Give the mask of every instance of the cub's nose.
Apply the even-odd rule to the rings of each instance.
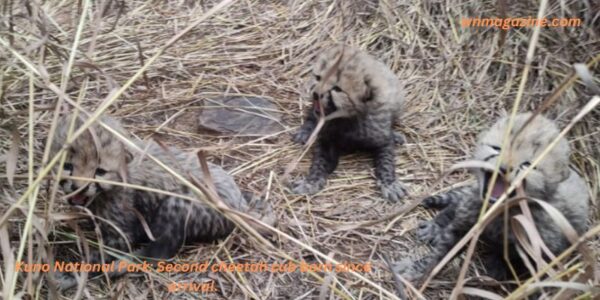
[[[82,187],[73,182],[72,184],[71,182],[71,191],[73,192],[78,190]],[[89,185],[86,185],[82,190],[77,193],[81,194],[85,194],[87,191],[89,187]]]
[[[313,91],[312,95],[313,101],[318,101],[319,99],[320,98],[318,93],[314,91]]]

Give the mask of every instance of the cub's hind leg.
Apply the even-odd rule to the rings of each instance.
[[[428,208],[441,208],[442,210],[432,220],[426,221],[422,221],[419,225],[416,235],[419,240],[430,244],[435,247],[438,239],[442,236],[440,232],[457,218],[456,211],[459,206],[461,201],[468,201],[476,195],[476,188],[471,186],[466,186],[453,189],[445,193],[431,196],[424,199],[422,205]]]
[[[445,208],[439,213],[431,220],[425,221],[420,222],[416,232],[416,235],[419,240],[423,242],[428,243],[434,247],[440,242],[439,240],[443,238],[443,229],[452,223],[456,216],[456,205],[450,205]]]
[[[233,222],[228,219],[219,212],[202,204],[178,198],[169,198],[161,200],[163,204],[158,210],[156,218],[150,225],[150,229],[155,239],[136,253],[145,257],[161,260],[171,258],[176,255],[180,248],[185,244],[192,244],[198,242],[211,242],[227,236],[232,232],[235,226]],[[222,199],[225,198],[225,194],[219,193]],[[245,199],[239,199],[245,202]]]
[[[163,223],[166,221],[164,217],[159,216],[159,222],[154,222],[150,227],[150,229],[155,236],[155,239],[137,251],[135,253],[143,259],[147,258],[157,260],[173,258],[184,243],[185,227],[184,229],[185,213],[183,216],[179,216],[179,219],[174,219],[167,223]]]
[[[472,186],[465,186],[449,190],[447,192],[427,197],[423,200],[422,205],[427,208],[442,209],[462,199],[473,197],[473,193],[476,187]]]

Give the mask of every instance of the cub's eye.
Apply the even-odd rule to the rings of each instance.
[[[338,86],[333,86],[332,90],[337,92],[341,92],[343,90]]]
[[[63,166],[63,170],[68,171],[72,171],[73,169],[73,165],[70,163],[64,163]]]
[[[501,147],[494,145],[489,145],[491,148],[497,151],[501,151]]]
[[[521,164],[522,169],[523,168],[527,168],[532,165],[531,164],[529,161],[528,161],[524,162]]]
[[[101,168],[97,168],[95,174],[97,176],[102,176],[106,174],[107,172],[107,171]]]
[[[322,80],[321,79],[321,76],[317,75],[314,75],[315,79],[318,81]]]

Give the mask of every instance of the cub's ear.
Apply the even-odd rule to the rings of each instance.
[[[132,162],[134,158],[134,157],[130,150],[129,149],[125,149],[125,160],[126,164],[128,164]]]
[[[66,141],[69,126],[72,116],[62,115],[57,119],[57,123],[53,138],[51,142],[51,155],[55,155],[59,151],[60,151]],[[77,129],[78,124],[76,124],[74,129]]]
[[[371,84],[370,79],[371,78],[365,77],[363,81],[363,82],[365,86],[364,93],[361,98],[360,100],[364,103],[372,101],[374,98],[374,88]]]
[[[567,163],[566,166],[561,170],[560,174],[561,178],[560,182],[561,182],[569,178],[570,174],[570,167]]]
[[[128,181],[128,165],[133,161],[134,157],[130,150],[126,148],[124,150],[125,158],[124,156],[125,163],[120,164],[118,172],[123,182],[127,183]]]

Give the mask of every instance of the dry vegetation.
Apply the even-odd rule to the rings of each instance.
[[[395,261],[409,254],[424,253],[428,248],[418,246],[412,232],[418,220],[431,218],[431,212],[418,207],[392,218],[401,205],[385,203],[375,187],[369,158],[361,155],[346,156],[324,190],[314,197],[293,196],[285,189],[284,167],[300,155],[302,148],[290,142],[290,133],[300,124],[307,102],[303,100],[303,84],[311,60],[319,50],[336,41],[360,46],[386,62],[405,84],[407,105],[399,130],[407,136],[408,143],[397,149],[397,173],[412,192],[408,202],[471,178],[462,172],[448,177],[434,187],[436,179],[453,164],[469,157],[477,133],[495,120],[502,110],[510,111],[519,98],[518,111],[538,109],[546,99],[555,99],[544,113],[565,126],[591,98],[594,91],[578,79],[572,64],[587,63],[592,74],[600,74],[600,7],[592,1],[567,0],[549,3],[544,13],[550,17],[579,17],[584,21],[580,28],[541,28],[538,41],[532,41],[533,28],[515,28],[505,31],[493,28],[460,28],[460,17],[536,16],[540,5],[537,1],[298,1],[238,0],[212,13],[219,1],[32,1],[10,0],[0,3],[0,188],[0,209],[3,228],[0,233],[3,262],[0,280],[4,293],[46,298],[46,279],[21,273],[13,287],[9,263],[19,256],[38,263],[56,241],[53,232],[62,232],[70,209],[58,196],[51,206],[51,182],[39,177],[49,159],[42,157],[54,114],[74,110],[64,94],[91,113],[101,111],[117,117],[136,135],[174,144],[186,149],[205,149],[209,160],[224,166],[245,190],[266,196],[275,209],[281,234],[274,234],[270,244],[248,234],[244,225],[220,243],[185,247],[176,261],[246,262],[263,260],[270,263],[287,261],[326,262],[322,254],[338,261],[372,262],[374,270],[360,278],[352,274],[247,273],[207,274],[156,274],[129,276],[109,285],[97,279],[76,296],[87,298],[195,298],[195,294],[169,294],[164,286],[169,282],[215,280],[219,291],[205,297],[224,299],[338,299],[393,298],[397,290],[382,254]],[[586,176],[592,198],[591,231],[586,243],[592,251],[590,260],[579,255],[565,256],[565,276],[546,280],[570,282],[565,287],[580,287],[589,292],[577,292],[591,300],[590,286],[599,285],[599,272],[585,272],[600,260],[598,229],[598,193],[600,173],[600,112],[598,107],[575,125],[568,135],[573,150],[572,161]],[[285,131],[266,137],[223,136],[199,132],[185,122],[209,100],[224,95],[259,95],[272,101],[284,116]],[[447,298],[456,286],[466,285],[509,296],[511,286],[495,284],[478,277],[484,267],[474,256],[465,282],[456,283],[462,259],[455,259],[421,291],[426,299]],[[310,161],[306,156],[291,176],[303,175]],[[528,47],[535,47],[529,69],[526,59]],[[25,226],[29,215],[34,227]],[[37,186],[27,183],[39,178]],[[31,214],[28,203],[35,203]]]

